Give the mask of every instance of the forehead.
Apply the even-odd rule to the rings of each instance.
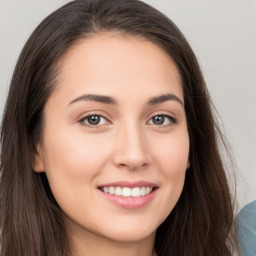
[[[61,60],[58,81],[57,91],[66,91],[66,95],[78,94],[84,91],[87,93],[96,93],[101,94],[105,91],[107,94],[124,93],[128,94],[139,90],[143,90],[145,94],[152,94],[167,93],[171,91],[183,97],[180,74],[174,62],[171,58],[164,50],[154,43],[143,38],[138,37],[124,36],[112,33],[102,33],[79,41],[67,52]]]

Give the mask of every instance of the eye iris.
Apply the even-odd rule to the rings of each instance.
[[[162,125],[164,123],[164,119],[165,120],[163,115],[158,115],[153,118],[153,123],[156,125]]]
[[[92,115],[94,116],[89,116],[88,119],[88,123],[92,125],[96,125],[100,123],[100,117],[96,115]]]

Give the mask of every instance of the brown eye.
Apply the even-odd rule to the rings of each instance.
[[[104,117],[100,115],[89,115],[83,118],[79,121],[82,125],[89,126],[99,126],[103,125],[108,124],[108,120]]]
[[[101,117],[97,115],[95,115],[87,117],[87,122],[91,125],[98,125],[100,123],[101,119]]]
[[[154,116],[150,119],[149,124],[153,125],[162,126],[166,126],[177,123],[177,121],[174,117],[167,115],[156,115]]]
[[[156,125],[160,125],[164,124],[165,120],[165,117],[162,115],[156,115],[158,116],[154,116],[152,119],[153,123]]]

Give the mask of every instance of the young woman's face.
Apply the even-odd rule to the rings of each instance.
[[[151,42],[142,39],[105,33],[79,42],[63,58],[56,89],[47,102],[45,109],[43,135],[34,169],[38,172],[45,172],[54,197],[63,211],[67,228],[76,237],[102,237],[120,242],[137,241],[154,237],[157,228],[171,212],[178,200],[183,188],[186,170],[189,165],[189,140],[184,109],[184,101],[180,75],[174,63],[163,50]]]

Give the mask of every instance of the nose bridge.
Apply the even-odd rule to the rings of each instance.
[[[121,125],[118,130],[118,135],[116,139],[117,146],[116,149],[114,159],[115,164],[119,166],[125,166],[130,169],[134,169],[139,168],[148,164],[149,160],[146,143],[146,137],[144,133],[143,128],[137,122],[133,120],[133,121],[126,122]]]

